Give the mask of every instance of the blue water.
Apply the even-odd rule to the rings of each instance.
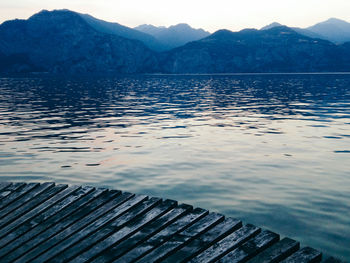
[[[13,181],[54,181],[59,183],[84,184],[103,186],[139,193],[171,198],[232,216],[296,239],[307,245],[350,261],[350,75],[242,75],[220,76],[132,76],[81,78],[38,77],[0,78],[0,180]]]

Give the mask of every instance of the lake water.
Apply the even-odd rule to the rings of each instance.
[[[0,78],[0,180],[34,182],[54,181],[58,183],[85,184],[100,186],[174,199],[235,217],[301,241],[303,245],[308,245],[350,261],[350,75],[260,75],[200,76],[132,76],[81,78],[58,78],[40,77]]]

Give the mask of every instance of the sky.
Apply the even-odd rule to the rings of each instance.
[[[56,9],[68,9],[83,13],[87,13],[100,19],[112,22],[116,22],[130,27],[134,27],[143,24],[152,24],[156,26],[168,26],[180,23],[187,23],[196,28],[202,28],[211,32],[225,28],[233,31],[237,31],[244,28],[260,28],[275,21],[288,26],[307,27],[332,17],[338,18],[350,22],[350,0],[0,0],[0,24],[4,21],[17,18],[24,19],[43,9],[51,10]]]

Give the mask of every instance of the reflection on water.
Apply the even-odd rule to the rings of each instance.
[[[129,191],[171,198],[227,214],[301,240],[303,243],[350,260],[350,174],[350,75],[249,75],[243,76],[124,76],[112,78],[80,79],[44,78],[0,78],[0,179],[12,181],[51,181],[106,186]]]

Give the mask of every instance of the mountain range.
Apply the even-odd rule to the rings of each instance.
[[[259,30],[253,29],[246,29],[235,33],[228,30],[220,30],[211,34],[201,29],[194,29],[186,24],[180,24],[168,27],[157,27],[150,25],[141,25],[135,28],[127,27],[117,23],[107,22],[93,17],[87,14],[82,14],[68,10],[58,10],[50,11],[44,10],[25,20],[11,20],[0,24],[0,72],[42,72],[75,74],[84,73],[223,73],[246,72],[301,72],[350,71],[350,41],[350,24],[344,21],[336,19],[330,19],[326,21],[305,29],[297,28],[289,28],[278,23],[274,23]]]
[[[350,41],[350,23],[339,19],[331,18],[323,22],[318,23],[312,26],[306,28],[290,27],[296,32],[309,37],[314,38],[318,38],[330,41],[336,44],[341,44]],[[263,30],[270,29],[274,27],[284,26],[276,21],[260,29]]]
[[[210,33],[201,29],[194,29],[186,24],[183,23],[168,27],[157,27],[150,25],[146,24],[133,28],[144,33],[151,35],[157,39],[163,46],[165,50],[169,50],[183,45],[189,42],[198,40],[206,37],[210,35]]]
[[[44,10],[32,16],[27,20],[15,20],[7,21],[0,25],[0,71],[13,72],[21,72],[34,71],[60,73],[101,72],[116,72],[125,73],[144,72],[152,70],[157,66],[157,58],[154,52],[139,40],[131,39],[121,36],[97,30],[82,18],[80,14],[66,10],[48,11]]]
[[[350,71],[350,45],[346,44],[339,46],[325,40],[310,38],[296,32],[290,28],[281,26],[266,30],[246,29],[239,32],[233,32],[226,30],[219,30],[208,37],[201,40],[189,43],[181,47],[172,50],[166,53],[160,63],[165,71],[169,73],[212,73],[235,72],[243,73],[250,72],[299,72]]]

